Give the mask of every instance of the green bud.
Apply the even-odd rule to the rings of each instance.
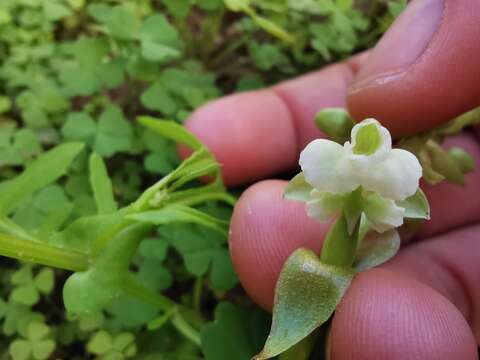
[[[350,133],[354,125],[354,123],[352,119],[346,110],[342,108],[326,108],[317,113],[315,118],[315,122],[316,126],[330,138],[334,141],[342,144],[350,139]]]
[[[426,144],[426,149],[430,157],[433,170],[437,172],[443,176],[449,181],[459,185],[464,185],[463,173],[461,169],[459,164],[452,158],[446,150],[441,147],[438,143],[433,140],[428,140]]]
[[[474,170],[475,166],[475,162],[471,155],[461,148],[457,147],[454,147],[448,150],[448,152],[449,156],[456,162],[463,174],[469,173],[470,172]]]

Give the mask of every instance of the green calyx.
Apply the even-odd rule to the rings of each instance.
[[[381,145],[382,139],[377,127],[375,124],[369,124],[364,126],[359,129],[356,135],[355,141],[355,145],[353,148],[353,153],[359,155],[371,155],[376,152]]]

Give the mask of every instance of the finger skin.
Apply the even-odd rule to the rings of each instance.
[[[347,97],[348,109],[357,121],[369,117],[375,117],[390,129],[397,137],[424,131],[443,123],[480,104],[480,38],[480,2],[476,0],[445,0],[443,16],[438,29],[422,55],[410,66],[390,74],[383,74],[377,78],[367,78],[354,82]],[[358,75],[363,75],[361,70]]]
[[[307,247],[319,253],[324,235],[329,225],[317,223],[305,215],[304,204],[296,201],[283,200],[282,193],[286,182],[272,180],[258,183],[243,193],[241,198],[234,210],[230,231],[230,251],[235,270],[246,290],[252,299],[266,309],[271,309],[273,302],[274,287],[280,270],[287,257],[298,247]]]
[[[357,276],[338,307],[332,323],[330,348],[332,360],[381,360],[385,359],[400,360],[449,360],[454,359],[473,360],[478,358],[476,344],[469,327],[462,315],[451,303],[436,291],[412,279],[390,271],[379,269],[372,269]]]
[[[314,125],[314,115],[323,108],[334,106],[344,106],[347,89],[353,78],[353,72],[366,55],[362,54],[347,63],[337,64],[299,78],[281,83],[273,88],[231,95],[204,105],[192,114],[185,126],[196,135],[213,153],[222,166],[223,178],[227,186],[234,186],[260,179],[296,167],[299,153],[308,142],[315,138],[324,136]],[[180,153],[184,157],[189,153],[181,149]]]
[[[477,283],[480,278],[479,252],[480,248],[480,225],[475,225],[426,240],[405,248],[391,261],[384,266],[389,270],[396,271],[419,281],[435,289],[456,306],[470,325],[478,343],[480,343],[480,288]]]

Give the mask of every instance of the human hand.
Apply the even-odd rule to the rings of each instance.
[[[299,153],[311,140],[323,136],[313,123],[314,115],[324,107],[346,106],[357,120],[369,117],[376,117],[397,137],[428,130],[480,104],[480,3],[476,0],[414,0],[371,53],[359,55],[348,61],[278,85],[270,89],[233,95],[206,105],[193,114],[186,124],[213,152],[223,166],[223,175],[227,185],[238,185],[267,177],[297,167]],[[367,271],[357,277],[337,309],[332,324],[330,355],[336,359],[476,359],[480,330],[480,224],[480,198],[477,187],[480,183],[480,140],[474,133],[465,133],[447,141],[446,146],[463,146],[476,160],[476,170],[466,176],[465,188],[446,183],[435,186],[422,186],[430,202],[432,220],[426,223],[417,235],[394,259],[380,268]],[[235,209],[231,225],[230,248],[235,268],[245,289],[258,304],[268,309],[272,307],[275,283],[285,259],[298,247],[307,247],[319,252],[328,225],[319,224],[306,216],[303,203],[281,199],[286,181],[267,180],[256,183],[243,193]]]

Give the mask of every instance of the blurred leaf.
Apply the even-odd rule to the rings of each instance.
[[[83,147],[83,144],[77,143],[64,143],[42,155],[32,163],[17,177],[13,180],[9,181],[0,189],[0,213],[8,213],[23,200],[39,189],[53,182],[66,173],[69,166],[75,157]]]
[[[99,155],[95,153],[92,153],[89,161],[90,177],[90,181],[93,191],[99,214],[106,214],[115,212],[117,209],[117,205],[114,199],[111,181],[108,175],[105,163]]]
[[[222,302],[215,308],[215,321],[207,324],[202,328],[201,333],[202,344],[206,360],[222,360],[226,359],[235,360],[242,360],[249,359],[261,348],[262,342],[268,332],[268,315],[258,309],[251,311],[237,307],[227,302]]]

